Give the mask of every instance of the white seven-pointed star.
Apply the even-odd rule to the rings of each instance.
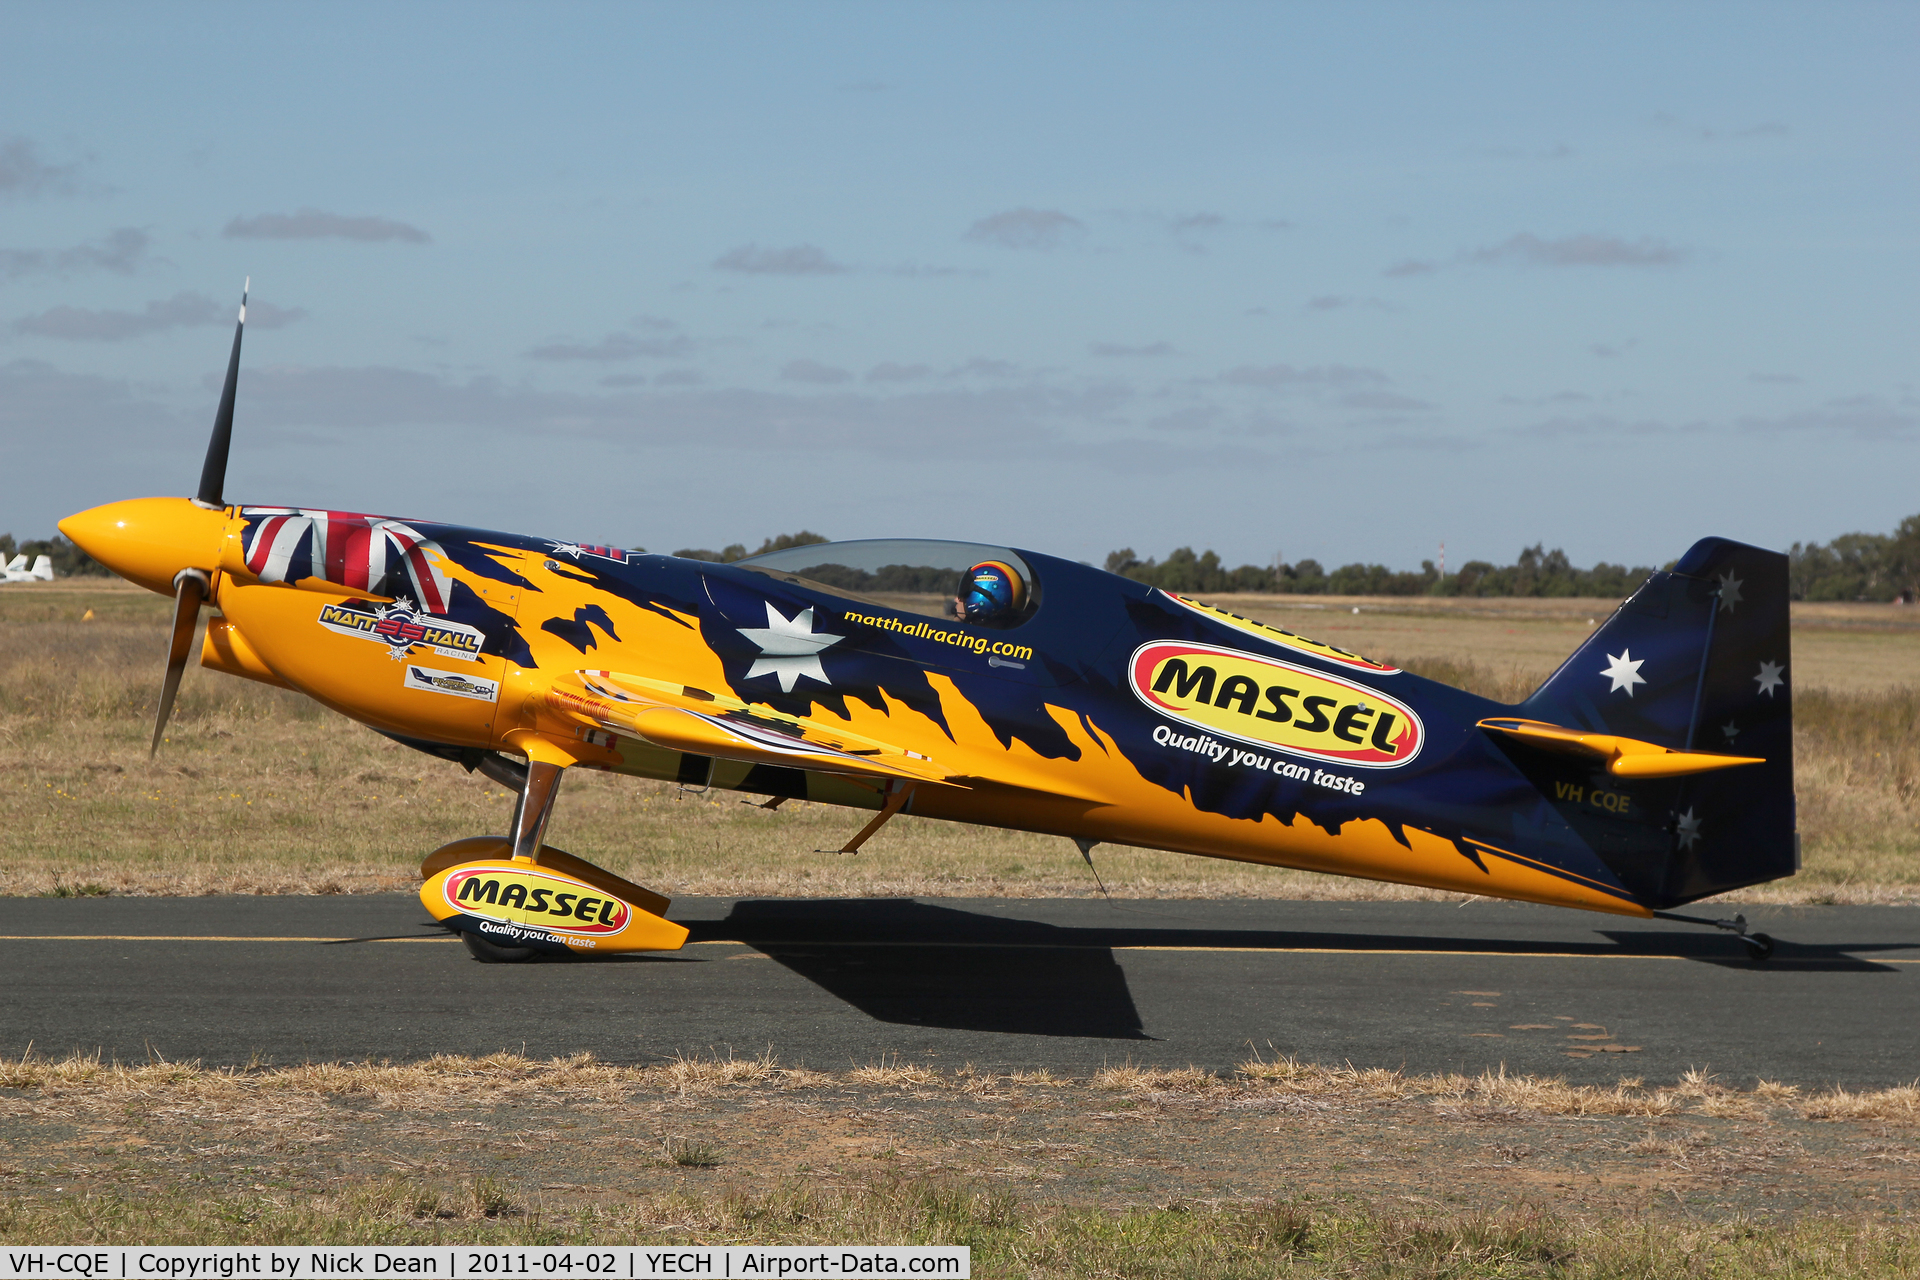
[[[1735,721],[1731,719],[1720,729],[1728,743],[1734,742],[1740,732]]]
[[[1760,688],[1760,692],[1771,697],[1776,687],[1784,683],[1783,664],[1762,661],[1759,666],[1759,672],[1754,679]]]
[[[783,692],[791,692],[798,678],[804,675],[824,684],[831,684],[818,657],[820,651],[846,637],[813,632],[813,609],[808,606],[791,619],[786,618],[769,601],[766,605],[768,620],[767,628],[738,628],[739,632],[760,647],[761,653],[747,673],[748,680],[766,674],[776,674]]]
[[[1689,810],[1679,816],[1677,824],[1677,833],[1680,845],[1684,849],[1691,849],[1700,838],[1701,821],[1690,806]]]
[[[1609,692],[1625,689],[1631,698],[1635,684],[1648,682],[1638,673],[1645,660],[1634,660],[1630,658],[1630,650],[1624,647],[1620,656],[1608,655],[1611,665],[1599,673],[1613,681]]]
[[[1719,607],[1733,613],[1735,605],[1742,601],[1741,589],[1743,582],[1735,576],[1730,568],[1719,580],[1721,584]]]

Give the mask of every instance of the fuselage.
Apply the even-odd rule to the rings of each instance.
[[[563,764],[856,807],[880,808],[890,788],[866,777],[667,749],[594,713],[595,689],[622,688],[646,703],[834,736],[841,749],[904,752],[942,779],[914,787],[909,813],[1124,844],[1644,916],[1647,910],[1583,840],[1517,853],[1515,831],[1552,822],[1537,787],[1475,726],[1505,708],[1461,691],[1075,562],[1001,548],[1031,577],[1031,603],[1000,626],[977,626],[922,611],[926,597],[871,587],[929,586],[950,543],[885,543],[891,566],[833,566],[834,547],[882,555],[882,543],[813,548],[835,571],[794,572],[774,556],[768,562],[714,563],[419,521],[281,507],[199,510],[181,499],[146,499],[82,512],[61,527],[122,576],[171,592],[173,576],[184,568],[209,574],[216,607],[202,665],[286,686],[374,728],[409,740],[557,759]],[[1623,791],[1593,794],[1628,831],[1643,800]]]

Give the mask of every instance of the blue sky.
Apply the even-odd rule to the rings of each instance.
[[[837,537],[923,535],[1010,543],[1097,562],[1115,547],[1215,546],[1231,561],[1328,561],[1502,560],[1538,540],[1590,561],[1664,562],[1709,532],[1774,546],[1891,526],[1920,507],[1920,389],[1915,389],[1920,9],[1910,5],[1003,5],[85,6],[6,3],[0,68],[0,529],[43,537],[62,514],[117,497],[189,492],[197,478],[242,277],[254,278],[228,497],[365,510],[672,551],[809,528]]]

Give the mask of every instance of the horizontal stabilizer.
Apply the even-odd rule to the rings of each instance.
[[[1539,749],[1604,761],[1608,773],[1621,778],[1658,778],[1682,776],[1743,765],[1766,763],[1763,758],[1675,750],[1623,736],[1579,731],[1533,720],[1506,718],[1492,718],[1478,721],[1479,728]]]

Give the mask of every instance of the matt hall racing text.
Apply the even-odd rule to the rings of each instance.
[[[928,622],[911,623],[898,618],[849,612],[842,615],[845,621],[967,649],[976,654],[990,654],[1018,660],[1030,660],[1033,656],[1032,646],[1018,645],[993,640],[987,635],[943,628]]]

